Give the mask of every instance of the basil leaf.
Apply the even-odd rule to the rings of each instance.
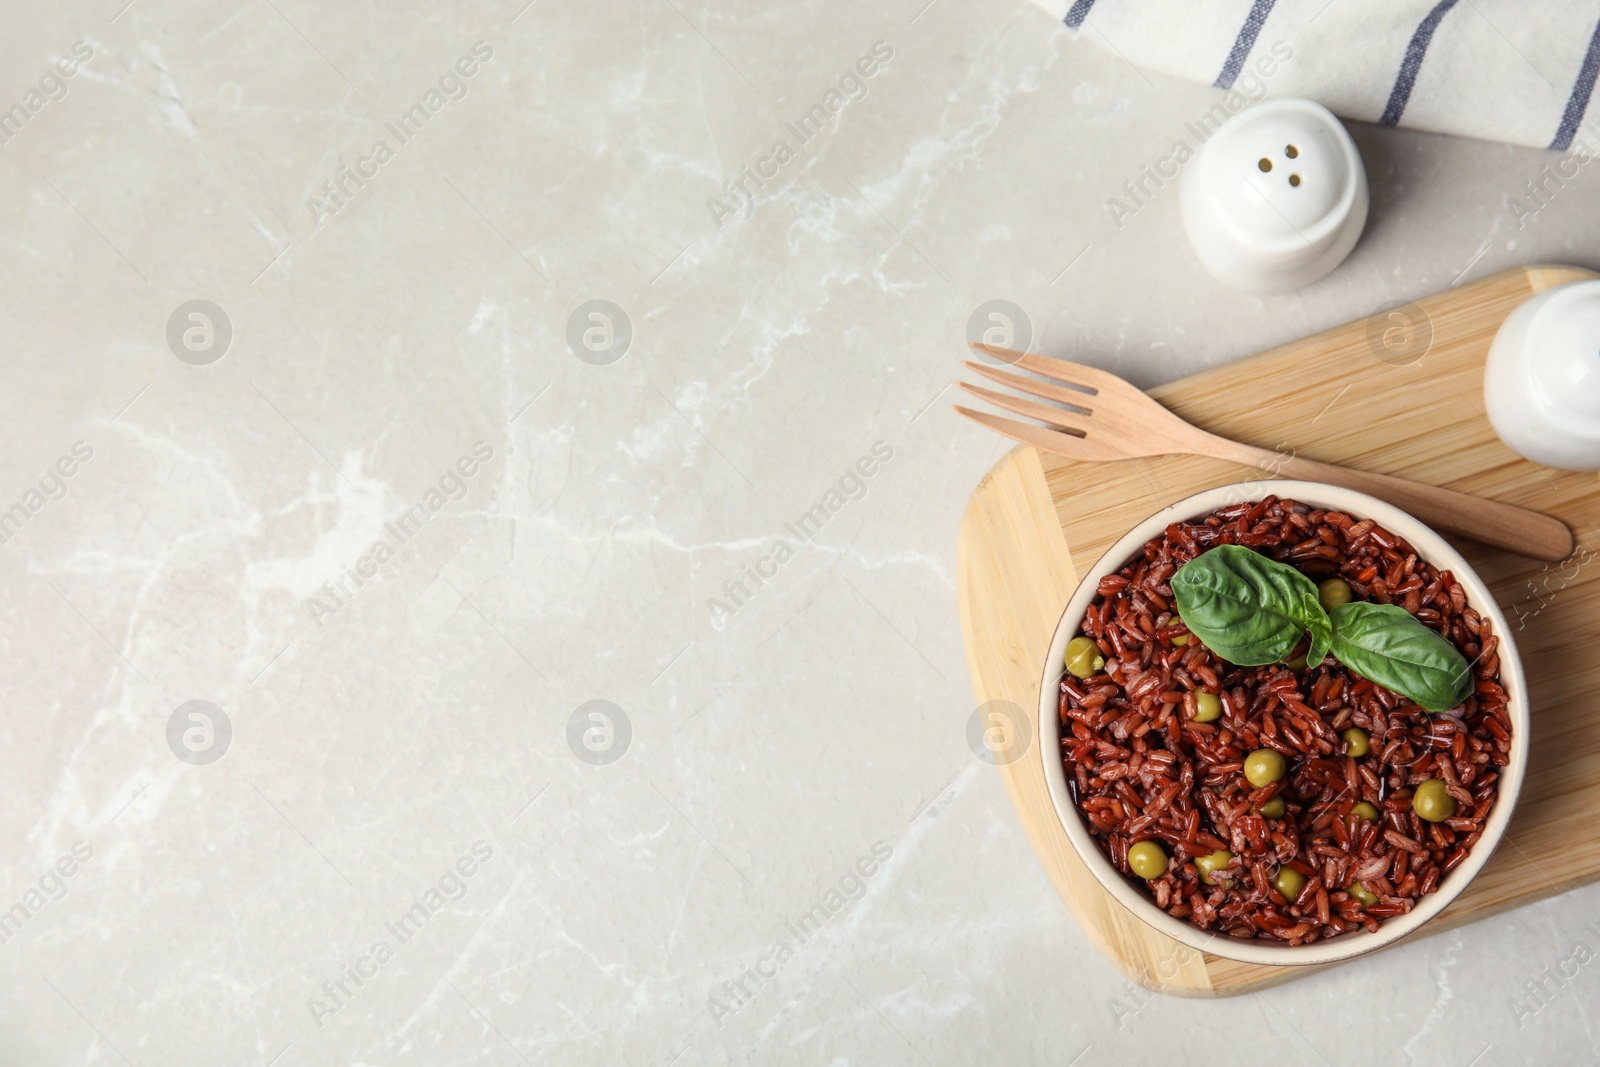
[[[1399,606],[1354,601],[1338,608],[1331,614],[1333,628],[1332,653],[1344,665],[1364,677],[1413,701],[1430,712],[1440,712],[1459,706],[1475,688],[1469,663],[1452,642],[1422,623]]]
[[[1305,630],[1312,633],[1312,652],[1332,641],[1329,621],[1319,602],[1315,585],[1296,569],[1241,546],[1223,545],[1209,550],[1182,566],[1170,580],[1181,620],[1218,657],[1242,667],[1280,662],[1291,652]]]
[[[1311,640],[1307,655],[1307,666],[1312,669],[1321,664],[1331,651],[1333,640],[1333,627],[1329,615],[1321,606],[1320,599],[1313,595],[1304,620],[1310,633]]]

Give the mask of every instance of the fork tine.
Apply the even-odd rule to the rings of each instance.
[[[1087,454],[1083,439],[1037,426],[970,409],[959,405],[952,405],[953,410],[975,422],[1020,443],[1048,452],[1074,459],[1096,458]]]
[[[1117,390],[1126,391],[1136,389],[1120,377],[1084,364],[1006,349],[972,341],[970,346],[1010,365],[1071,385],[1095,392]]]
[[[969,347],[989,355],[1007,364],[1013,364],[1017,359],[1026,354],[1022,352],[980,342],[969,342]]]
[[[1116,375],[1085,364],[1028,353],[1017,360],[1016,365],[1023,369],[1098,393],[1118,391],[1127,392],[1139,392],[1137,388]]]
[[[1087,417],[992,390],[965,382],[957,382],[958,386],[965,391],[1007,411],[1040,421],[1054,429],[1063,430],[1076,437],[1085,437],[1089,429]]]
[[[998,383],[1028,394],[1070,405],[1079,413],[1086,415],[1093,413],[1094,395],[1065,388],[968,360],[961,362],[963,366]]]

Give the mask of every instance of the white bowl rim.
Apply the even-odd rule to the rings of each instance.
[[[1475,571],[1448,542],[1419,520],[1395,506],[1361,492],[1318,482],[1273,479],[1229,484],[1192,494],[1160,510],[1120,537],[1082,577],[1059,620],[1044,667],[1040,697],[1039,736],[1046,781],[1057,816],[1075,850],[1102,887],[1137,919],[1188,947],[1234,961],[1273,966],[1321,965],[1352,958],[1391,945],[1419,929],[1453,902],[1489,860],[1510,822],[1525,774],[1529,739],[1529,715],[1524,674],[1512,635],[1500,607]],[[1257,500],[1269,495],[1372,520],[1408,541],[1423,560],[1452,573],[1465,589],[1469,606],[1491,620],[1499,642],[1501,684],[1507,693],[1512,732],[1510,761],[1501,773],[1497,799],[1480,839],[1466,859],[1409,913],[1384,920],[1376,933],[1361,930],[1304,946],[1234,938],[1201,930],[1162,911],[1146,893],[1117,872],[1091,835],[1070,797],[1059,744],[1059,680],[1067,642],[1076,634],[1101,577],[1119,569],[1145,544],[1172,523],[1200,517],[1231,504]]]

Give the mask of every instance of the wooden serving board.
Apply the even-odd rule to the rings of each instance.
[[[1152,390],[1164,404],[1199,427],[1252,444],[1449,487],[1546,511],[1570,524],[1580,547],[1565,564],[1546,564],[1450,538],[1495,592],[1518,644],[1530,688],[1533,733],[1528,776],[1507,836],[1485,869],[1453,905],[1414,936],[1427,936],[1600,878],[1600,587],[1600,482],[1594,473],[1556,472],[1524,460],[1499,441],[1483,413],[1483,365],[1495,330],[1517,305],[1546,288],[1596,275],[1574,267],[1520,268],[1419,300],[1401,317],[1375,316]],[[958,591],[968,660],[978,702],[1009,700],[1036,723],[1043,658],[1077,578],[1134,524],[1189,493],[1232,482],[1269,478],[1261,471],[1205,458],[1175,457],[1089,465],[1019,447],[988,473],[969,503],[960,531]],[[1096,946],[1130,977],[1154,991],[1189,996],[1225,996],[1281,982],[1316,968],[1245,965],[1188,949],[1138,920],[1103,891],[1073,851],[1050,801],[1038,748],[999,769],[1033,848],[1064,900]],[[1431,322],[1432,341],[1420,361],[1397,366],[1420,335],[1406,332],[1418,306]]]

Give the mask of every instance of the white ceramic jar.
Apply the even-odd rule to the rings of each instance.
[[[1181,211],[1186,230],[1198,258],[1214,276],[1235,288],[1257,292],[1283,291],[1306,285],[1335,269],[1354,247],[1366,221],[1369,200],[1366,174],[1357,148],[1340,121],[1323,106],[1307,99],[1281,99],[1257,104],[1229,119],[1201,148],[1182,176]]]
[[[1554,287],[1526,301],[1505,320],[1492,343],[1485,371],[1485,402],[1490,421],[1504,442],[1530,460],[1552,467],[1571,470],[1600,470],[1600,278]]]

